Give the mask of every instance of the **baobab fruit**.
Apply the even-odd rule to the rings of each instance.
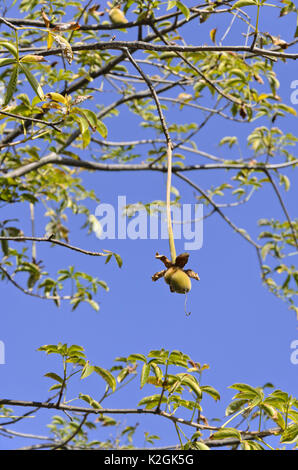
[[[184,293],[182,294],[189,292],[191,289],[191,283],[190,279],[186,273],[181,269],[176,267],[170,267],[164,276],[164,278],[167,284],[169,284],[172,291],[178,293]]]
[[[191,289],[191,279],[200,280],[199,275],[191,269],[183,270],[188,261],[189,257],[189,253],[183,253],[175,257],[175,261],[172,261],[165,256],[158,253],[156,253],[155,258],[159,259],[164,264],[166,269],[155,273],[152,277],[152,281],[154,282],[163,277],[169,286],[172,293],[188,293]]]

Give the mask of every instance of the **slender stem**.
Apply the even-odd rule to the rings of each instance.
[[[251,408],[251,406],[248,406],[244,408],[239,411],[224,423],[221,427],[221,429],[225,427],[226,427],[227,423],[228,424],[237,417],[243,413],[247,410]]]
[[[179,428],[176,422],[174,422],[175,427],[178,437],[180,444],[182,450],[184,446],[183,445],[183,441],[182,443],[181,437],[179,432]]]
[[[36,245],[36,241],[34,240],[35,234],[35,223],[34,208],[34,204],[32,203],[30,203],[30,217],[31,221],[32,239],[33,237],[32,244],[32,262],[35,263],[36,263],[37,258]]]
[[[260,3],[258,3],[257,8],[257,16],[256,21],[255,34],[257,37],[258,31],[259,21],[260,7]]]
[[[160,407],[162,403],[163,396],[165,391],[166,381],[167,381],[168,367],[168,360],[166,364],[166,365],[164,378],[163,383],[162,389],[158,405],[157,404],[156,412],[160,412]]]
[[[167,224],[169,240],[169,244],[172,264],[176,262],[176,252],[174,238],[173,233],[171,213],[171,188],[172,166],[172,147],[170,143],[168,143],[167,148],[167,175],[166,198],[166,202]]]
[[[260,4],[258,1],[257,8],[257,14],[255,30],[254,35],[253,41],[251,45],[251,50],[254,50],[254,47],[257,40],[258,34],[259,17],[260,11]]]
[[[153,86],[151,81],[131,55],[128,49],[124,49],[127,57],[131,63],[138,71],[146,83],[148,87],[155,102],[161,125],[167,144],[167,175],[166,198],[167,228],[168,228],[169,244],[171,257],[171,261],[175,264],[176,257],[176,253],[173,233],[171,215],[170,199],[171,191],[172,160],[172,150],[173,146],[167,125],[159,100],[158,96],[154,87]]]

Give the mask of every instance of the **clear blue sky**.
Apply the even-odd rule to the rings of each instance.
[[[155,251],[168,254],[167,240],[100,240],[80,229],[84,218],[69,215],[70,243],[94,251],[106,249],[119,253],[123,259],[123,267],[119,270],[114,261],[105,266],[102,259],[87,256],[57,247],[52,248],[45,244],[38,245],[38,258],[44,259],[48,272],[71,265],[107,281],[110,292],[99,291],[100,310],[98,314],[86,305],[82,305],[74,313],[68,304],[63,304],[58,310],[52,302],[33,299],[23,294],[7,283],[2,283],[0,340],[5,343],[6,365],[0,365],[1,397],[6,398],[43,401],[48,398],[48,389],[52,382],[42,376],[49,371],[62,372],[55,357],[35,351],[40,345],[58,343],[79,344],[83,346],[90,361],[103,367],[111,367],[115,357],[138,352],[146,354],[152,349],[178,349],[188,354],[196,361],[210,364],[210,369],[203,374],[203,384],[209,384],[218,389],[222,397],[219,403],[206,399],[203,415],[222,418],[226,406],[234,393],[226,388],[234,382],[245,382],[257,387],[269,382],[293,395],[297,393],[298,366],[290,362],[290,343],[298,337],[296,316],[283,302],[272,295],[262,286],[255,250],[237,234],[216,214],[204,222],[204,240],[202,250],[191,252],[189,267],[199,272],[201,282],[194,284],[188,299],[189,318],[184,314],[184,295],[171,295],[163,280],[152,284],[151,275],[163,267],[154,257]],[[102,202],[116,204],[118,195],[126,195],[128,203],[143,202],[165,198],[165,176],[157,173],[84,173],[82,177],[87,187],[94,190]],[[255,194],[248,205],[226,210],[227,215],[240,227],[245,228],[256,239],[258,232],[257,219],[274,217],[283,219],[283,215],[271,188],[267,187]],[[226,135],[237,135],[244,144],[248,127],[214,117],[197,139],[198,148],[225,157],[224,149],[218,147],[219,139]],[[161,435],[160,446],[177,442],[174,426],[158,417],[124,417],[126,423],[140,422],[135,444],[143,446],[143,431]],[[140,137],[141,132],[134,117],[130,118],[123,106],[118,119],[106,119],[110,140],[130,140]],[[106,401],[105,406],[126,408],[135,407],[143,396],[155,393],[150,387],[140,390],[139,383],[135,382]],[[279,93],[286,104],[290,104],[290,83],[298,78],[297,65],[291,62],[277,66],[281,84]],[[102,394],[104,384],[99,377],[93,375],[80,383],[76,381],[67,398],[72,399],[78,391],[97,397]],[[42,411],[33,419],[26,419],[12,429],[46,435],[45,425],[50,421],[51,412]],[[19,217],[25,234],[30,234],[29,211],[27,204],[2,208],[2,219]],[[200,122],[203,114],[189,107],[187,115],[170,104],[166,116],[169,122]],[[260,29],[279,35],[286,40],[293,36],[295,21],[293,14],[293,31],[276,29],[289,21],[282,22],[262,15]],[[188,175],[206,189],[223,179],[223,172],[196,172]],[[197,26],[197,31],[185,28],[186,37],[194,44],[207,43],[212,22]],[[286,197],[287,206],[292,217],[297,215],[297,175],[288,171],[293,183]],[[194,191],[176,178],[172,182],[179,190],[185,203],[195,203]],[[274,123],[295,135],[297,127],[297,118],[291,117]],[[0,449],[14,448],[30,443],[23,439],[8,440],[0,436]],[[36,230],[37,235],[44,235],[45,218],[40,207]],[[239,28],[235,24],[235,29],[226,40],[226,44],[239,43]],[[228,23],[218,22],[218,37],[224,32]],[[183,241],[177,241],[177,253],[184,251]],[[188,162],[201,162],[198,156],[190,156]],[[107,103],[112,99],[109,92],[102,96]],[[110,428],[102,430],[102,436],[111,433]],[[97,204],[89,203],[89,208],[94,212]],[[129,34],[119,33],[119,37],[130,38]],[[243,144],[243,153],[248,151]]]

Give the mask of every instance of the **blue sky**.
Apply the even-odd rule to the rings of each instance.
[[[191,356],[193,360],[210,365],[210,369],[204,373],[202,381],[218,389],[222,397],[218,404],[207,398],[203,414],[209,417],[223,418],[225,408],[234,393],[226,388],[234,382],[245,382],[257,387],[269,382],[291,394],[296,394],[298,366],[290,363],[291,341],[298,339],[297,324],[294,312],[288,310],[288,306],[268,292],[262,285],[255,250],[237,234],[216,214],[204,221],[204,239],[202,249],[191,252],[188,266],[199,273],[201,281],[193,284],[187,307],[192,313],[187,318],[184,311],[184,295],[171,294],[163,280],[152,284],[151,275],[163,267],[154,257],[155,251],[168,254],[167,240],[98,240],[94,234],[88,235],[81,228],[83,217],[69,215],[70,243],[96,252],[105,249],[119,253],[123,259],[123,267],[119,270],[114,261],[105,266],[103,260],[44,244],[37,245],[38,257],[44,259],[48,270],[54,270],[72,265],[106,281],[110,288],[110,292],[99,291],[100,310],[98,314],[85,304],[73,312],[68,304],[63,304],[58,310],[53,303],[27,297],[8,283],[2,282],[2,298],[0,338],[5,344],[6,364],[0,366],[1,397],[6,398],[43,401],[48,398],[49,379],[42,376],[49,371],[61,372],[61,366],[55,358],[36,351],[42,344],[55,344],[59,342],[83,345],[90,362],[107,368],[111,367],[115,357],[128,355],[135,352],[146,354],[153,349],[178,349]],[[145,202],[165,198],[165,176],[158,173],[127,172],[123,173],[83,172],[82,178],[87,188],[94,189],[101,202],[116,204],[118,195],[125,195],[128,203]],[[256,239],[258,233],[257,220],[261,218],[284,218],[271,187],[266,187],[254,195],[248,205],[226,210],[226,214],[240,227],[245,228]],[[245,153],[245,143],[248,127],[214,117],[197,139],[198,148],[223,157],[225,151],[217,146],[224,135],[238,135]],[[178,442],[174,426],[158,417],[124,417],[126,423],[140,422],[135,443],[142,447],[144,431],[160,435],[160,446]],[[141,131],[134,117],[130,118],[124,107],[117,119],[106,119],[110,140],[132,140],[140,137]],[[140,390],[139,382],[135,381],[106,401],[106,407],[134,408],[144,395],[154,393],[151,388]],[[277,66],[280,87],[279,94],[286,104],[290,104],[290,83],[298,78],[297,66],[294,61]],[[262,15],[260,29],[279,34],[286,40],[293,36],[295,19],[276,22],[274,16]],[[25,419],[12,429],[39,434],[48,434],[45,426],[50,420],[51,412],[42,411],[36,418]],[[93,375],[82,382],[76,381],[67,398],[72,399],[79,391],[97,397],[104,391],[104,383]],[[29,207],[23,204],[2,208],[2,218],[20,218],[24,233],[30,234]],[[205,172],[189,173],[191,178],[205,189],[223,179],[223,172]],[[294,219],[297,208],[297,175],[289,169],[292,185],[286,196],[287,208]],[[174,176],[173,185],[178,188],[184,203],[195,203],[194,191]],[[185,122],[186,114],[170,104],[166,116],[169,122]],[[296,135],[297,117],[290,117],[275,123],[283,129]],[[7,449],[29,444],[26,440],[17,438],[9,440],[0,437],[0,449]],[[199,25],[195,43],[208,43],[210,24]],[[36,232],[41,237],[44,233],[45,218],[40,207],[37,211],[38,218]],[[200,122],[203,115],[189,107],[187,118],[188,122]],[[237,41],[238,25],[226,40],[226,45]],[[182,239],[176,243],[177,253],[184,251]],[[219,36],[228,26],[218,21]],[[185,28],[186,37],[194,37],[193,30]],[[197,156],[190,156],[188,162],[199,162]],[[87,203],[93,213],[96,208],[96,203]],[[108,103],[111,98],[107,92],[102,98]],[[108,428],[99,432],[103,436],[111,432]],[[293,32],[288,27],[289,21],[293,21]]]

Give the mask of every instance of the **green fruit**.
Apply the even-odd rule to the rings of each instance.
[[[186,273],[181,269],[176,267],[172,267],[167,270],[167,271],[164,276],[166,283],[170,285],[172,291],[176,292],[177,293],[185,293],[190,291],[191,289],[191,283],[190,279]]]

